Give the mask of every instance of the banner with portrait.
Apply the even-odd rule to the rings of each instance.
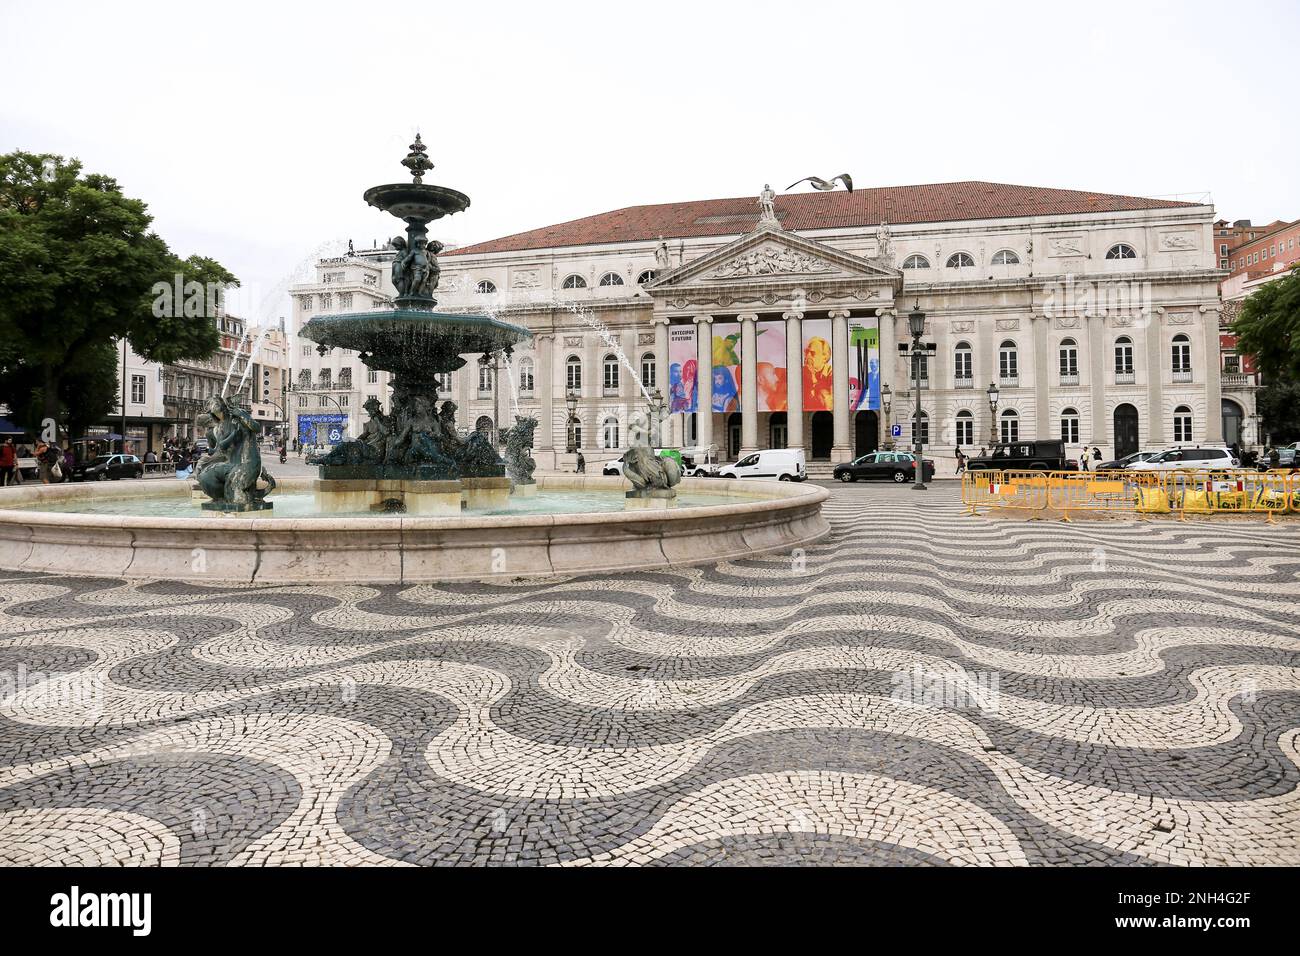
[[[831,340],[831,319],[808,319],[802,322],[803,339],[802,348],[802,373],[804,412],[834,411],[834,395]]]
[[[696,326],[692,324],[674,324],[669,326],[669,352],[668,389],[670,413],[692,413],[697,411],[698,357]]]
[[[766,321],[756,323],[757,343],[756,383],[758,390],[758,412],[787,411],[788,405],[786,355],[786,326],[784,321]]]
[[[741,331],[739,323],[715,323],[713,324],[712,353],[712,411],[720,413],[740,412],[741,407],[740,379]]]

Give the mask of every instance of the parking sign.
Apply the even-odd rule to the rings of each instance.
[[[892,433],[892,437],[897,438],[901,437],[902,433],[902,426],[899,424],[894,424],[891,429]]]

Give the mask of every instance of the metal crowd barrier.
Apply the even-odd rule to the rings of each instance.
[[[1136,470],[1093,472],[970,471],[963,476],[962,499],[967,514],[977,515],[985,511],[1020,511],[1031,519],[1057,516],[1068,522],[1072,514],[1131,514],[1138,515],[1175,514],[1180,521],[1191,515],[1209,515],[1225,513],[1263,513],[1271,523],[1278,514],[1300,513],[1300,475],[1280,471],[1262,472],[1236,469],[1221,471],[1148,471]]]

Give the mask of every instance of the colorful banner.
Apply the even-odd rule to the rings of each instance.
[[[851,324],[849,331],[850,357],[849,403],[851,413],[861,410],[880,410],[880,383],[879,332],[877,327]]]
[[[348,415],[332,414],[298,415],[298,430],[300,443],[317,445],[338,443],[347,439],[347,431]]]
[[[712,411],[721,413],[740,412],[740,377],[741,331],[739,323],[715,323],[713,325],[712,352]]]
[[[757,322],[757,360],[756,375],[758,391],[758,411],[763,412],[787,411],[788,405],[786,356],[786,327],[784,321]]]
[[[832,364],[831,329],[831,319],[820,319],[804,320],[802,324],[803,336],[802,364],[804,412],[832,411],[834,406],[834,394]]]
[[[670,413],[692,413],[697,411],[697,375],[698,357],[696,327],[692,324],[675,324],[669,326],[669,389]]]

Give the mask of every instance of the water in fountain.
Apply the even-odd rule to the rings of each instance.
[[[224,381],[221,393],[221,397],[225,397],[227,393],[231,376],[237,363],[239,355],[242,354],[243,347],[248,335],[248,328],[246,325],[235,353],[235,357],[232,359]]]

